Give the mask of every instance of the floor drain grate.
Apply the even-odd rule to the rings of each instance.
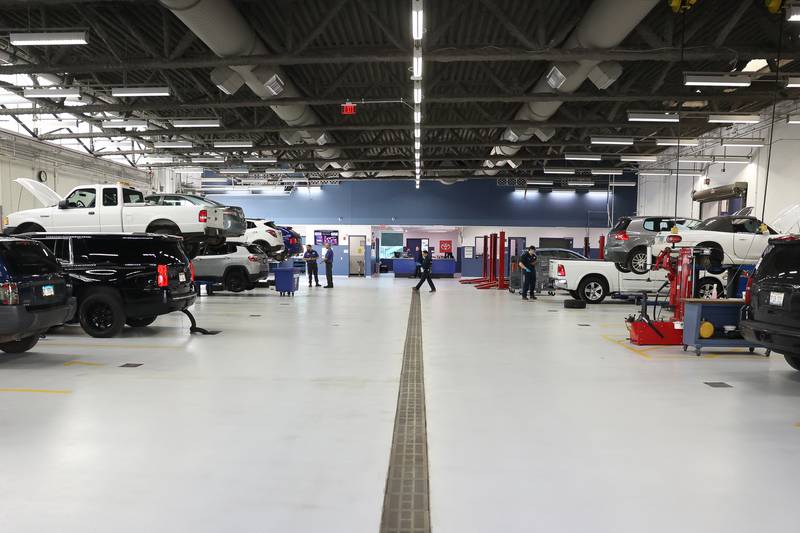
[[[380,533],[430,533],[428,458],[422,348],[421,308],[419,294],[413,293],[404,350],[397,407],[381,524]]]
[[[581,323],[576,325],[579,325],[577,326],[589,327],[592,325],[590,324],[585,324]]]
[[[262,317],[262,315],[258,314],[252,314],[248,316],[252,317]]]
[[[134,368],[142,366],[142,363],[126,363],[119,366],[122,368]]]
[[[710,387],[715,388],[732,388],[732,385],[729,384],[725,382],[703,382]]]

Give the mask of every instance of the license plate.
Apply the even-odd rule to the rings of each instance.
[[[181,272],[180,274],[179,272],[179,280],[180,282],[184,282],[186,281],[186,277],[185,273]]]
[[[42,286],[42,295],[46,297],[54,296],[55,294],[54,286],[50,285],[46,285]]]
[[[769,300],[769,304],[775,306],[783,306],[784,298],[784,292],[770,292]]]

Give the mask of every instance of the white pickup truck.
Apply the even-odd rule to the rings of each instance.
[[[588,303],[601,303],[606,297],[647,292],[656,294],[667,282],[666,270],[649,271],[643,274],[620,272],[614,263],[606,261],[590,260],[553,260],[549,262],[549,277],[554,280],[554,286],[558,289],[567,290],[574,299],[584,300]],[[715,294],[724,295],[724,277],[702,272],[695,289],[698,297],[710,298]]]
[[[199,205],[171,206],[165,207],[146,203],[142,192],[120,184],[108,184],[88,185],[76,187],[64,198],[42,183],[29,179],[21,178],[14,181],[34,195],[45,207],[20,211],[8,215],[4,221],[4,231],[7,235],[34,232],[99,232],[103,233],[134,232],[158,233],[182,236],[190,253],[200,243],[206,241],[222,241],[228,237],[238,237],[244,234],[246,228],[244,215],[241,208],[228,206],[214,207]]]

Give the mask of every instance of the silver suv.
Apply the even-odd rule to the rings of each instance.
[[[193,260],[196,282],[204,282],[209,285],[210,293],[216,286],[232,292],[240,292],[254,288],[259,280],[266,279],[269,272],[267,255],[256,245],[247,245],[227,242],[217,246],[208,246],[197,256]]]
[[[634,217],[621,217],[618,222],[608,233],[605,246],[605,260],[614,262],[620,271],[642,274],[648,271],[647,262],[647,248],[653,244],[657,233],[663,231],[670,231],[673,226],[678,225],[683,229],[689,229],[699,224],[699,220],[687,218],[658,216],[638,216]]]

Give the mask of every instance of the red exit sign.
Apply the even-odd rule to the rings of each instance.
[[[341,104],[341,114],[344,115],[355,115],[357,111],[357,107],[356,104],[351,103],[347,103]]]

